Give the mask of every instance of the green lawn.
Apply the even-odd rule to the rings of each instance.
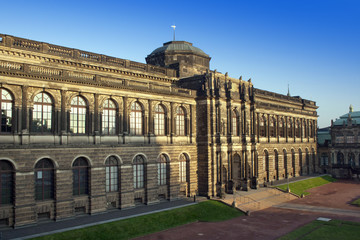
[[[351,203],[352,205],[359,206],[360,208],[360,198],[356,200]]]
[[[37,238],[35,239],[128,239],[143,235],[160,231],[177,226],[193,222],[200,221],[212,222],[217,221],[222,221],[243,215],[243,212],[216,201],[206,201],[195,205],[147,215],[127,219],[105,224],[98,225],[86,228],[64,232]]]
[[[360,223],[344,221],[337,220],[333,220],[326,222],[316,220],[278,239],[279,240],[291,240],[295,239],[302,240],[325,240],[329,239],[334,240],[352,240],[359,239],[360,233]]]
[[[303,195],[302,194],[306,195],[311,194],[305,190],[307,190],[311,188],[317,187],[322,185],[336,181],[337,180],[333,178],[330,176],[326,175],[324,176],[318,177],[305,180],[292,183],[289,184],[289,185],[291,192],[299,196]],[[283,190],[287,190],[287,184],[283,184],[285,185],[276,186],[279,188]]]

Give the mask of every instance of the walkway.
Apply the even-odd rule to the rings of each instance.
[[[138,216],[164,211],[189,205],[196,204],[188,199],[179,200],[168,202],[162,202],[158,204],[150,205],[139,206],[135,208],[120,210],[116,209],[102,214],[92,215],[85,215],[74,218],[69,219],[56,222],[39,223],[35,225],[14,229],[4,229],[0,231],[2,235],[1,240],[6,239],[26,239],[45,235],[55,233],[87,227],[99,224],[111,222],[125,219]]]

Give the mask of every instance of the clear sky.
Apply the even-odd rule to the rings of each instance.
[[[228,72],[231,77],[238,78],[241,74],[245,80],[251,77],[255,87],[287,95],[288,83],[291,95],[315,101],[318,105],[319,127],[329,126],[332,120],[348,112],[351,103],[356,111],[360,111],[360,0],[278,0],[218,1],[138,1],[134,0],[122,1],[84,1],[78,0],[48,1],[9,1],[1,0],[0,5],[0,29],[1,33],[122,58],[144,63],[147,55],[165,42],[172,40],[173,34],[171,25],[176,24],[176,40],[185,40],[191,42],[212,57],[211,68],[223,73]]]

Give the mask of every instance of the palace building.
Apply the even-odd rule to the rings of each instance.
[[[360,111],[353,111],[353,107],[350,105],[348,113],[344,114],[334,121],[331,121],[331,126],[324,129],[319,129],[318,134],[318,156],[320,160],[320,172],[328,173],[337,178],[351,178],[355,176],[359,177],[360,173]]]
[[[195,194],[210,197],[231,193],[234,188],[241,190],[255,189],[268,184],[275,180],[318,172],[316,143],[317,129],[317,107],[315,102],[297,97],[283,95],[255,88],[251,80],[244,81],[210,69],[210,57],[200,49],[185,41],[171,41],[156,49],[146,57],[146,64],[26,39],[0,34],[0,104],[1,110],[0,147],[0,224],[16,227],[35,223],[43,219],[60,220],[82,214],[95,214],[117,208],[122,209],[177,199]]]

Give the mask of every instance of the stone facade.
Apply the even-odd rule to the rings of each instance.
[[[356,173],[359,177],[360,171],[360,111],[353,112],[352,106],[349,107],[349,112],[341,116],[336,120],[331,122],[331,126],[328,128],[319,130],[318,134],[319,134],[318,148],[319,164],[322,172],[329,173],[338,178],[352,178]]]
[[[35,223],[42,219],[60,220],[82,214],[94,214],[116,208],[120,209],[198,194],[211,197],[232,191],[233,187],[245,190],[279,179],[317,172],[319,167],[315,164],[317,115],[315,102],[256,89],[251,81],[244,81],[209,69],[210,57],[187,42],[170,42],[156,50],[147,57],[148,64],[144,64],[102,55],[0,34],[0,88],[1,92],[0,173],[6,183],[2,187],[2,198],[0,216],[0,223],[14,227]]]

